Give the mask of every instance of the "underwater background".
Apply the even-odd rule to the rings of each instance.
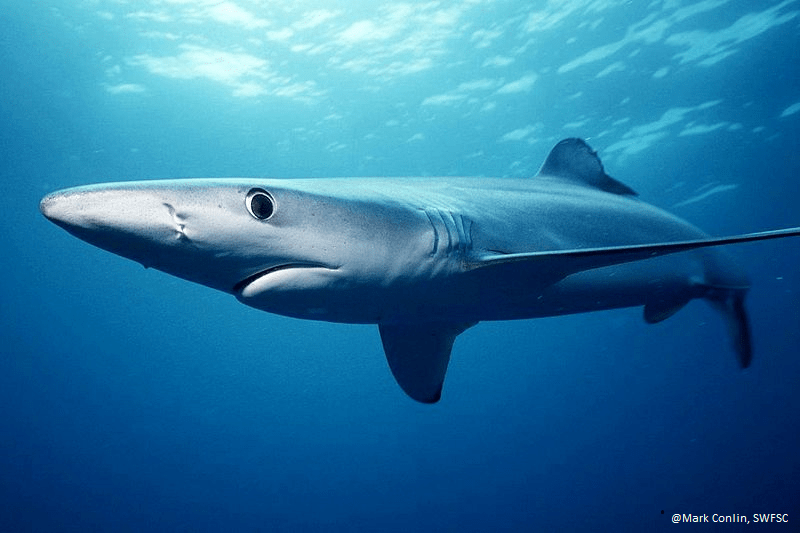
[[[800,521],[800,239],[784,239],[729,248],[752,278],[748,303],[755,345],[752,368],[740,371],[720,316],[698,300],[661,324],[645,325],[640,308],[517,322],[483,323],[458,337],[440,404],[422,406],[405,396],[388,371],[376,327],[301,321],[250,310],[228,295],[151,270],[81,242],[40,216],[37,201],[53,189],[104,181],[217,176],[532,176],[557,140],[579,135],[599,151],[607,172],[652,202],[718,236],[800,225],[800,1],[700,0],[557,0],[522,2],[483,0],[414,2],[134,0],[0,1],[0,208],[0,531],[638,531],[672,529],[671,515],[789,513],[788,532]]]

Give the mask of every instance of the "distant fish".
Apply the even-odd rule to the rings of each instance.
[[[740,185],[734,184],[726,184],[722,185],[717,185],[685,200],[679,203],[673,204],[673,207],[680,207],[701,201],[715,194],[736,189]],[[703,191],[701,187],[700,191]]]
[[[799,112],[800,112],[800,102],[798,102],[793,104],[788,107],[781,113],[780,118],[784,118],[795,114]]]

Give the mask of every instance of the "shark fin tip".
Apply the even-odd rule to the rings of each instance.
[[[637,196],[635,191],[621,182],[607,175],[600,159],[596,152],[581,138],[568,138],[562,140],[554,146],[539,171],[537,175],[552,176],[587,185],[615,194]]]

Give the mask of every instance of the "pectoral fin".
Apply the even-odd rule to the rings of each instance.
[[[656,257],[703,248],[795,236],[800,236],[800,227],[791,228],[717,238],[711,237],[697,240],[646,244],[626,245],[598,248],[588,248],[546,251],[526,253],[486,253],[476,258],[465,265],[468,270],[483,269],[516,264],[523,268],[528,268],[537,273],[559,278],[581,271],[644,260]]]
[[[440,397],[453,343],[456,336],[474,324],[456,324],[435,322],[431,323],[378,325],[384,349],[390,369],[400,387],[413,399],[423,403],[436,403]]]

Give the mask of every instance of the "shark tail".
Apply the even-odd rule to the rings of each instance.
[[[747,288],[715,287],[711,286],[705,296],[711,305],[721,313],[724,319],[741,368],[746,368],[750,365],[752,358],[752,343],[749,320],[744,304],[744,300],[747,293]]]

